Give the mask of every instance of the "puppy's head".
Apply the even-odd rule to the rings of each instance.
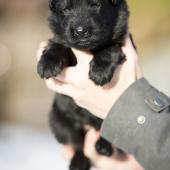
[[[58,42],[66,46],[81,49],[94,49],[110,42],[119,38],[123,34],[127,31],[128,9],[127,5],[125,0],[50,0],[49,7],[50,5],[51,14],[49,18],[51,28],[54,33],[54,38]]]

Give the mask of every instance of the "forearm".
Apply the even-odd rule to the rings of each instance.
[[[102,129],[102,135],[108,140],[118,147],[135,156],[135,157],[141,164],[145,169],[150,170],[170,170],[170,132],[169,134],[170,126],[170,118],[169,111],[170,99],[165,95],[157,90],[153,87],[143,78],[142,78],[130,86],[117,101],[114,105],[110,111],[103,124]]]

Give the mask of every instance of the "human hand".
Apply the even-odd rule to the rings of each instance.
[[[133,156],[131,155],[125,154],[127,153],[122,154],[115,149],[117,148],[114,148],[115,152],[114,153],[111,157],[100,155],[96,152],[95,145],[100,136],[99,132],[95,131],[93,128],[89,128],[85,138],[84,149],[84,153],[91,161],[94,167],[98,170],[138,170],[144,170],[141,165],[137,162]],[[70,159],[73,157],[74,153],[74,151],[72,147],[68,145],[65,145],[64,148],[64,154],[65,158]]]
[[[95,168],[102,170],[126,170],[143,170],[143,168],[141,166],[135,159],[132,155],[129,155],[125,153],[121,154],[123,153],[118,152],[118,150],[114,149],[115,150],[114,154],[110,157],[108,157],[100,155],[96,152],[95,145],[96,142],[100,136],[99,132],[98,132],[91,128],[88,131],[85,138],[84,151],[85,155],[91,160]]]
[[[135,50],[129,37],[127,37],[126,40],[125,45],[122,50],[126,56],[126,61],[122,65],[118,66],[110,83],[103,86],[103,87],[95,85],[88,77],[89,69],[89,64],[93,57],[90,53],[83,51],[72,49],[77,59],[77,65],[74,67],[68,67],[58,76],[54,78],[50,78],[46,80],[47,87],[52,90],[59,93],[72,97],[78,105],[88,110],[96,116],[100,117],[100,118],[104,119],[107,115],[112,106],[125,90],[138,79],[142,77],[138,61],[138,56]],[[41,44],[38,55],[39,57],[44,49],[45,44]]]

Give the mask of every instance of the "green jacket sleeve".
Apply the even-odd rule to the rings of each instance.
[[[150,85],[146,79],[142,78],[138,80],[127,89],[117,101],[112,108],[103,123],[101,130],[102,136],[109,141],[119,148],[120,148],[129,153],[134,155],[141,165],[147,170],[170,170],[170,98]]]

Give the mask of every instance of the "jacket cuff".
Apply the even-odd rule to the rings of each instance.
[[[152,125],[155,120],[159,125],[159,120],[156,116],[162,112],[166,112],[166,110],[170,105],[170,100],[167,96],[160,92],[150,85],[146,79],[142,78],[131,85],[119,98],[111,109],[108,115],[104,121],[101,130],[101,135],[106,139],[112,143],[117,147],[122,149],[125,151],[134,155],[139,151],[139,148],[142,148],[148,140],[143,138],[148,132],[148,135],[152,135],[152,130],[148,129]]]

